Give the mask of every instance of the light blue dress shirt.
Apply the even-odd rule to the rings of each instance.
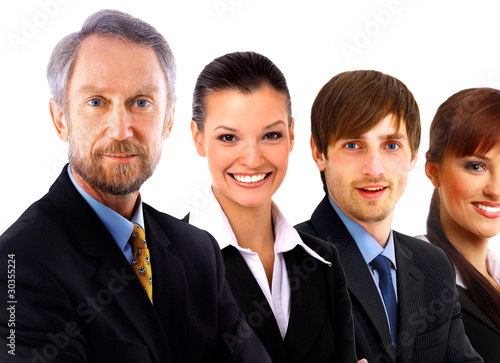
[[[388,242],[384,250],[379,243],[358,223],[349,218],[335,203],[328,195],[328,198],[332,206],[337,213],[356,243],[366,263],[370,269],[373,278],[386,312],[387,320],[389,321],[387,311],[379,285],[379,274],[370,266],[370,262],[377,256],[381,254],[386,257],[392,262],[391,275],[395,293],[396,293],[396,300],[398,299],[396,273],[397,268],[395,254],[393,234],[392,229],[390,232]]]
[[[68,172],[70,179],[77,190],[80,194],[90,206],[108,230],[126,257],[129,263],[131,263],[133,258],[133,254],[131,246],[128,241],[133,230],[133,222],[137,223],[145,229],[143,216],[142,203],[139,198],[139,205],[134,215],[130,221],[125,218],[108,207],[99,202],[88,194],[78,183],[72,174],[70,167],[68,165]]]

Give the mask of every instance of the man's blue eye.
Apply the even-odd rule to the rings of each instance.
[[[88,105],[89,104],[92,106],[100,106],[101,104],[101,100],[99,99],[90,99],[92,100],[88,101]]]
[[[346,148],[351,149],[355,149],[359,147],[358,144],[354,143],[347,143],[345,146]]]
[[[395,150],[399,148],[399,145],[395,143],[391,143],[387,145],[387,148],[390,150]]]
[[[141,99],[142,100],[137,100],[136,103],[138,107],[145,107],[149,105],[149,101]]]

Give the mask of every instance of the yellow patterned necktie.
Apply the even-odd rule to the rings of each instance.
[[[152,275],[150,255],[147,245],[143,228],[138,223],[134,223],[133,231],[129,240],[133,250],[133,254],[132,267],[136,273],[148,296],[152,303]]]

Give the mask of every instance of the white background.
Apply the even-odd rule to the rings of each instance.
[[[0,234],[33,202],[45,194],[67,160],[67,146],[58,139],[51,122],[48,105],[50,95],[45,76],[45,68],[53,48],[64,35],[77,30],[90,14],[104,8],[119,9],[149,22],[163,34],[172,47],[178,66],[178,99],[173,132],[165,144],[162,159],[154,175],[142,188],[143,200],[157,208],[178,217],[204,207],[206,187],[211,183],[205,160],[196,154],[190,135],[191,97],[196,78],[203,67],[213,59],[228,52],[251,50],[267,55],[284,72],[290,88],[296,128],[296,144],[291,156],[288,175],[274,199],[293,224],[306,220],[323,196],[319,174],[311,158],[309,145],[311,104],[319,90],[332,76],[345,70],[374,69],[395,76],[405,83],[413,93],[420,107],[423,132],[417,167],[410,175],[406,192],[396,207],[393,228],[409,235],[425,234],[425,224],[432,187],[423,170],[428,141],[428,129],[436,108],[449,96],[464,88],[486,86],[500,88],[499,4],[497,0],[485,1],[443,0],[278,1],[262,0],[133,1],[87,0],[24,0],[18,2],[10,1],[2,6],[0,22],[1,35],[0,80],[1,119],[0,178]],[[500,244],[492,239],[492,247],[500,252]]]

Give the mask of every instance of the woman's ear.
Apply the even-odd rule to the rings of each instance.
[[[293,150],[295,137],[294,130],[294,118],[292,118],[292,122],[290,128],[289,126],[289,130],[290,148],[290,153]]]
[[[198,154],[203,157],[206,157],[206,153],[204,143],[204,137],[203,133],[199,130],[198,125],[193,119],[191,122],[191,128],[193,141],[194,143]]]
[[[425,165],[425,172],[427,176],[432,183],[435,188],[441,187],[440,186],[439,175],[439,167],[436,163],[429,161],[427,161]]]

